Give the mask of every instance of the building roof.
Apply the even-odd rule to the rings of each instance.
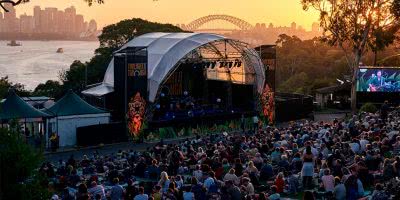
[[[166,33],[156,32],[142,35],[135,38],[127,43],[116,52],[117,53],[127,48],[141,47],[147,49],[148,60],[147,67],[148,73],[147,73],[149,89],[149,99],[152,103],[155,100],[159,86],[170,71],[174,69],[178,62],[192,51],[206,44],[218,41],[229,40],[223,36],[206,33]],[[112,92],[114,85],[114,59],[112,59],[106,71],[104,78],[103,83],[93,88],[83,91],[82,93],[87,95],[100,96]],[[256,76],[258,76],[257,86],[260,86],[259,90],[261,91],[265,80],[265,76],[262,63],[258,55],[254,50],[243,46],[240,52],[250,56],[249,60],[252,62],[252,67],[254,67]]]
[[[351,91],[351,84],[347,82],[345,83],[340,85],[332,86],[316,89],[316,93],[323,94],[328,94],[338,92],[347,92]]]
[[[108,113],[105,111],[97,108],[89,104],[82,99],[72,91],[70,89],[67,94],[54,104],[54,105],[47,109],[45,109],[45,112],[48,113],[53,116],[63,116],[80,115],[93,114],[97,114]]]
[[[53,98],[42,96],[34,96],[32,97],[20,97],[25,101],[46,101],[53,100]]]
[[[12,90],[11,90],[8,95],[6,99],[0,103],[0,120],[19,119],[28,118],[32,118],[49,117],[49,115],[35,108],[26,102],[21,98]]]

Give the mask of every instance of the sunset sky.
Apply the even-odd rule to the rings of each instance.
[[[157,22],[177,24],[182,23],[186,24],[200,17],[211,14],[225,14],[235,16],[245,20],[253,24],[258,23],[268,23],[272,22],[275,26],[289,26],[294,20],[298,24],[309,30],[313,21],[318,21],[318,14],[314,11],[303,12],[300,0],[156,0],[105,0],[105,4],[95,4],[89,8],[83,0],[31,0],[30,2],[17,7],[17,15],[25,13],[32,15],[34,5],[45,7],[56,7],[60,9],[64,9],[72,5],[76,7],[77,13],[85,15],[85,20],[95,19],[100,27],[117,22],[123,19],[137,17]]]

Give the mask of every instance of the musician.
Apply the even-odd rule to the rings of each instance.
[[[385,79],[382,75],[382,71],[380,70],[379,70],[376,75],[376,77],[373,73],[369,81],[369,91],[373,92],[380,91],[382,90],[386,80]]]

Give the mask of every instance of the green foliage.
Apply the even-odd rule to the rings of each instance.
[[[164,128],[159,128],[159,137],[162,138],[176,138],[176,134],[174,128],[172,127],[162,127]]]
[[[183,30],[178,27],[174,26],[170,24],[164,24],[152,22],[138,18],[132,18],[134,19],[123,20],[115,24],[104,27],[102,33],[99,37],[100,47],[106,47],[110,48],[115,49],[119,48],[127,42],[137,36],[148,33],[153,32],[182,32]]]
[[[30,96],[29,91],[25,90],[23,85],[18,83],[13,83],[9,81],[8,76],[4,77],[0,77],[0,99],[1,99],[5,98],[8,93],[9,89],[11,88],[15,90],[18,95],[23,96]]]
[[[360,108],[360,112],[375,113],[378,111],[378,110],[374,104],[370,103],[366,103]]]
[[[60,79],[63,83],[64,90],[69,89],[77,90],[82,91],[85,87],[85,72],[87,65],[77,60],[75,60],[71,65],[69,69],[64,71],[60,73]]]
[[[58,98],[62,96],[63,94],[63,90],[62,85],[57,81],[49,80],[45,83],[42,83],[38,85],[35,89],[33,93],[34,96],[45,96],[49,97]]]
[[[42,160],[42,154],[26,144],[21,134],[4,129],[0,129],[0,185],[2,193],[0,193],[0,199],[48,199],[49,197],[46,187],[41,184],[40,176],[33,171],[38,168]]]
[[[317,38],[302,41],[298,37],[282,34],[277,41],[277,61],[278,67],[276,72],[277,90],[283,92],[293,92],[305,94],[313,94],[316,89],[334,84],[336,78],[343,79],[343,76],[349,74],[350,70],[346,65],[345,59],[342,52],[338,48],[330,46],[322,42]]]
[[[308,84],[308,75],[304,72],[302,72],[298,74],[295,74],[292,76],[287,80],[278,86],[278,91],[282,91],[292,93],[300,93],[304,94],[307,93],[307,89],[306,87]]]

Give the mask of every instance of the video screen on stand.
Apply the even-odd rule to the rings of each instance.
[[[360,68],[359,70],[357,82],[357,92],[400,92],[400,69],[392,68]]]

